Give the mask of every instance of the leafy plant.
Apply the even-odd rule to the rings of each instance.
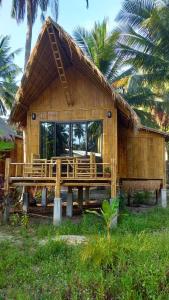
[[[95,211],[91,211],[87,210],[87,212],[94,214],[103,219],[106,227],[107,234],[107,238],[110,239],[110,230],[111,232],[113,218],[118,215],[119,199],[117,198],[113,198],[115,199],[111,199],[110,202],[108,200],[104,200],[102,204],[101,214]]]
[[[17,214],[13,214],[10,219],[10,222],[12,226],[16,226],[20,224],[20,217],[18,213]]]
[[[29,224],[29,220],[30,222],[29,217],[27,214],[23,214],[21,218],[21,225],[22,227],[27,228]]]

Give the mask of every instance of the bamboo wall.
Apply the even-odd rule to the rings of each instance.
[[[163,179],[165,184],[165,140],[163,136],[159,134],[142,130],[140,131],[134,132],[119,125],[118,132],[118,176],[119,178],[154,179]]]
[[[39,154],[40,143],[39,139],[40,127],[40,121],[64,121],[103,120],[103,158],[104,162],[110,162],[111,158],[117,160],[117,111],[112,100],[103,88],[99,87],[92,82],[85,76],[74,68],[72,66],[67,73],[67,75],[71,89],[72,98],[74,103],[73,106],[68,106],[65,99],[61,85],[59,80],[53,81],[51,85],[42,93],[40,97],[31,104],[27,116],[27,126],[24,131],[25,137],[26,161],[30,161],[31,157],[31,153]],[[108,118],[106,115],[107,111],[112,111],[112,118]],[[36,120],[32,120],[32,113],[36,113]]]

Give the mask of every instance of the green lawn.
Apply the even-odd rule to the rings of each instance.
[[[79,224],[73,224],[69,221],[64,223],[61,227],[55,228],[51,225],[31,225],[26,229],[14,226],[1,226],[0,236],[8,236],[9,240],[0,239],[0,299],[44,299],[69,300],[67,299],[80,300],[103,299],[107,300],[116,299],[134,300],[149,299],[169,299],[169,209],[156,209],[152,211],[144,214],[134,215],[123,212],[120,219],[118,228],[112,232],[112,237],[110,241],[106,240],[103,224],[94,215],[85,215]],[[78,234],[87,236],[89,240],[88,244],[76,245],[68,245],[63,242],[51,240],[59,234]],[[39,244],[42,239],[49,239],[48,243],[44,245]]]

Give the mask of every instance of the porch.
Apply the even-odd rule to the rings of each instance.
[[[4,189],[6,196],[17,187],[23,187],[24,191],[23,196],[23,208],[27,213],[30,195],[34,189],[42,189],[42,206],[46,207],[47,199],[47,191],[52,189],[54,191],[53,218],[55,224],[60,222],[62,217],[62,195],[61,193],[63,189],[67,189],[66,210],[66,216],[72,217],[73,213],[73,189],[77,189],[77,199],[76,204],[82,212],[84,201],[85,199],[85,203],[89,202],[89,196],[90,190],[99,187],[110,188],[110,197],[114,197],[116,193],[116,165],[113,159],[110,163],[96,162],[95,154],[91,153],[89,157],[53,157],[49,160],[45,159],[41,159],[33,157],[30,163],[15,163],[8,159],[6,160],[5,173],[5,180]]]

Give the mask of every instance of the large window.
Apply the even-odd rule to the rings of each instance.
[[[41,158],[46,158],[50,159],[53,156],[83,156],[90,155],[91,152],[95,153],[96,156],[101,157],[102,147],[102,121],[89,121],[87,122],[73,122],[69,123],[45,122],[41,122],[40,135],[40,148]]]

